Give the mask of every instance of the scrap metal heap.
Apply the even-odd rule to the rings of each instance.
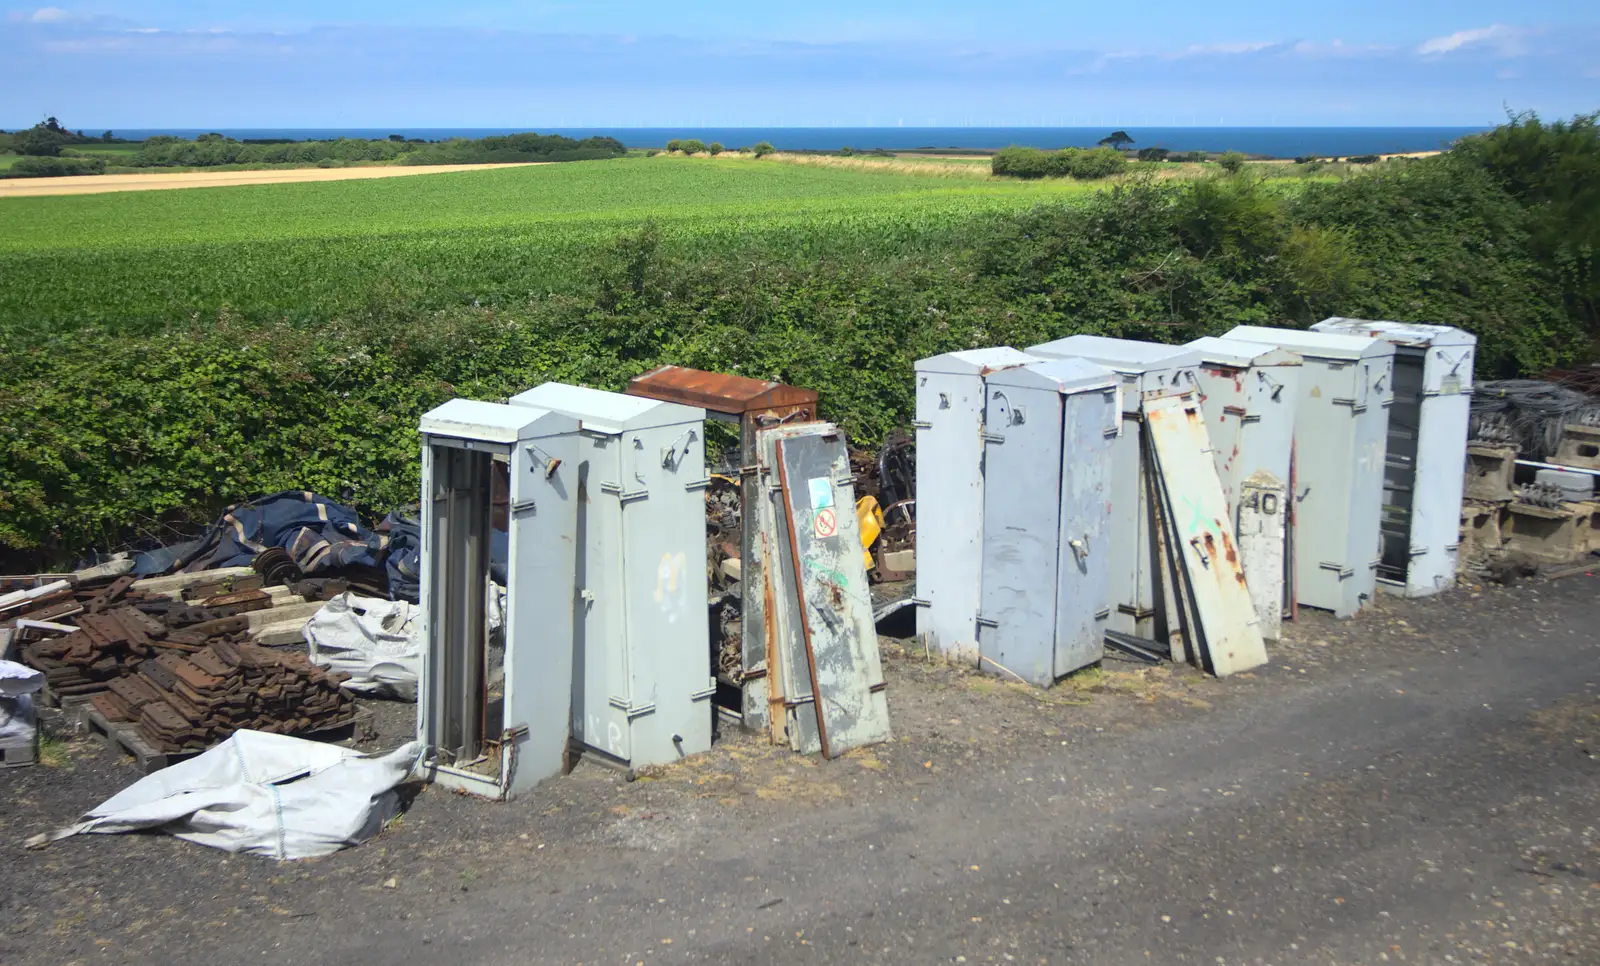
[[[165,594],[136,590],[133,576],[81,581],[59,580],[22,592],[0,618],[17,629],[21,661],[45,674],[47,688],[57,698],[84,698],[107,723],[134,726],[151,747],[168,753],[209,748],[241,728],[289,734],[343,726],[354,718],[354,699],[339,687],[347,676],[325,672],[300,653],[278,652],[250,642],[255,629],[246,615],[271,609],[275,599],[260,576],[218,580]]]

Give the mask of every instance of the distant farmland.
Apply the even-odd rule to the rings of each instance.
[[[1085,196],[1097,186],[1067,181],[1017,183],[860,168],[795,165],[768,160],[657,157],[371,181],[0,200],[0,329],[67,329],[87,325],[143,330],[219,311],[262,321],[313,322],[370,306],[376,298],[421,307],[495,303],[578,288],[583,260],[571,257],[648,223],[657,224],[668,243],[679,246],[724,245],[730,237],[765,238],[794,254],[870,248],[883,254],[940,244],[972,218]]]

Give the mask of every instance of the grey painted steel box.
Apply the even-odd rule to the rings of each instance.
[[[1123,428],[1114,448],[1112,521],[1111,526],[1110,629],[1155,639],[1170,631],[1158,621],[1161,578],[1153,550],[1155,535],[1153,511],[1149,498],[1150,473],[1146,465],[1142,407],[1145,396],[1174,394],[1195,388],[1199,355],[1184,347],[1087,335],[1077,335],[1027,348],[1029,354],[1051,358],[1080,358],[1103,366],[1118,374],[1122,391]]]
[[[635,767],[669,762],[710,749],[715,682],[711,671],[705,519],[704,409],[553,382],[512,397],[512,405],[544,407],[579,419],[578,498],[579,551],[576,596],[565,605],[579,611],[574,659],[572,733],[589,747]]]
[[[489,500],[486,474],[481,499],[468,508],[482,513],[478,522],[457,518],[458,507],[443,491],[439,462],[460,451],[509,460],[509,543],[502,721],[506,732],[525,726],[492,773],[444,766],[435,759],[424,761],[422,772],[440,783],[495,797],[512,796],[562,771],[568,742],[573,631],[571,597],[576,559],[577,420],[550,411],[455,399],[423,415],[418,426],[422,435],[421,633],[426,649],[419,681],[418,736],[430,750],[437,747],[448,690],[470,682],[445,679],[440,672],[451,667],[450,655],[459,651],[473,635],[487,642],[487,540]],[[454,558],[440,546],[461,525],[481,527],[483,571],[467,613],[479,626],[444,627],[441,606],[451,587],[472,586],[470,574],[441,572]]]
[[[1064,675],[1103,658],[1109,594],[1113,449],[1121,429],[1121,399],[1115,374],[1081,358],[1040,362],[991,374],[987,379],[983,460],[987,482],[984,493],[981,608],[977,623],[980,658],[984,670],[1013,675],[1045,688]]]
[[[1296,415],[1295,473],[1296,581],[1298,601],[1348,618],[1358,612],[1376,591],[1389,407],[1392,403],[1394,346],[1380,339],[1278,328],[1239,326],[1224,337],[1291,349],[1302,356],[1301,392]]]
[[[948,353],[916,362],[917,547],[919,564],[916,570],[917,631],[929,647],[951,658],[977,660],[977,618],[980,601],[984,501],[983,430],[986,378],[993,374],[1041,360],[1006,346]]]
[[[1404,570],[1403,591],[1406,596],[1427,596],[1454,585],[1460,542],[1459,515],[1463,492],[1476,337],[1460,329],[1447,326],[1331,318],[1312,326],[1317,331],[1382,339],[1396,346],[1396,402],[1390,414],[1385,530],[1404,530],[1401,546],[1384,548],[1385,557]]]

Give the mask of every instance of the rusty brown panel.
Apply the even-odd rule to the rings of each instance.
[[[785,412],[808,408],[813,419],[819,396],[816,391],[770,381],[668,365],[637,377],[630,381],[627,392],[634,395],[703,408],[721,414],[738,415],[770,409]]]

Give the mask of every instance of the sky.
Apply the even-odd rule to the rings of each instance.
[[[459,0],[449,5],[419,0],[60,0],[63,6],[8,6],[0,0],[0,128],[15,129],[53,115],[72,128],[819,126],[1094,125],[1346,126],[1495,124],[1511,109],[1555,117],[1600,110],[1600,2],[1571,0],[1345,0],[1335,5],[1248,0],[1198,5],[1191,0],[1079,3],[1060,0],[825,0],[770,4],[728,0]]]

